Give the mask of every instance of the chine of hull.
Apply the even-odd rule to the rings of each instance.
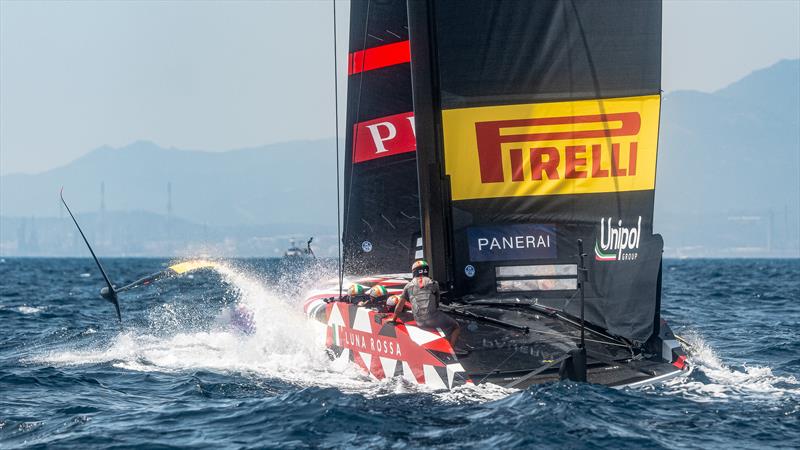
[[[335,301],[335,289],[315,293],[303,303],[306,314],[326,325],[326,344],[333,358],[346,358],[374,379],[398,377],[436,389],[449,389],[464,383],[490,383],[517,388],[560,380],[559,368],[568,351],[575,348],[579,338],[579,329],[570,321],[556,315],[523,308],[507,309],[487,306],[465,305],[450,309],[450,313],[461,325],[458,356],[442,330],[417,327],[410,312],[401,314],[397,323],[387,320],[389,315],[342,301]],[[622,341],[595,330],[586,332],[587,381],[614,387],[633,386],[657,382],[679,375],[686,369],[685,355],[664,321],[656,341],[659,351],[647,353],[641,349],[634,349]],[[355,280],[360,284],[385,286],[391,293],[398,293],[408,279],[394,275]]]
[[[686,373],[685,369],[680,369],[664,362],[650,361],[638,362],[621,362],[617,364],[596,364],[587,368],[587,379],[588,383],[600,384],[615,388],[636,387],[663,382]],[[562,381],[559,372],[559,366],[526,379],[520,383],[516,383],[531,373],[523,372],[500,374],[495,375],[489,374],[483,379],[479,378],[475,381],[492,383],[503,386],[513,385],[514,388],[525,388],[537,384]]]

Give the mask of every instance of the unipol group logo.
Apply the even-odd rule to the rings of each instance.
[[[641,237],[641,226],[642,218],[640,215],[636,224],[629,226],[623,223],[622,219],[614,219],[610,217],[600,219],[600,234],[595,245],[595,259],[598,261],[632,261],[637,259],[639,246]]]
[[[659,106],[659,96],[628,98],[456,109],[443,112],[446,169],[451,178],[453,200],[482,198],[612,192],[654,189]]]

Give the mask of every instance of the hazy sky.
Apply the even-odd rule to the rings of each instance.
[[[197,2],[29,2],[0,0],[0,173],[37,172],[60,166],[101,145],[122,146],[141,138],[163,145],[191,149],[223,150],[305,138],[333,137],[332,12],[331,1]],[[717,90],[753,71],[783,59],[800,57],[800,0],[753,1],[668,1],[664,2],[663,87],[667,92],[680,89]],[[348,2],[337,2],[340,70],[346,58]]]

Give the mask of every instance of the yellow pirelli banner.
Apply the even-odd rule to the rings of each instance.
[[[457,200],[509,197],[634,191],[654,189],[660,106],[660,95],[645,96],[609,99],[483,107],[443,110],[442,115],[446,173],[450,176],[452,199]]]

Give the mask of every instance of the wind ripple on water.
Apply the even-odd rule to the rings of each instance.
[[[349,366],[329,362],[314,327],[299,313],[298,298],[309,281],[330,274],[326,267],[298,272],[275,261],[231,261],[215,273],[171,280],[129,294],[122,298],[126,329],[118,329],[108,304],[95,300],[100,278],[87,260],[10,260],[0,271],[9,284],[0,291],[0,319],[11,325],[0,340],[0,404],[0,441],[3,445],[124,446],[180,445],[217,446],[384,446],[403,445],[440,447],[530,446],[579,447],[589,442],[600,448],[720,447],[744,448],[762,445],[791,448],[799,440],[800,388],[796,351],[800,264],[779,262],[669,261],[665,264],[664,315],[693,346],[692,374],[661,386],[619,391],[602,387],[561,383],[517,391],[491,385],[463,386],[448,392],[433,392],[396,380],[373,382]],[[159,262],[152,260],[111,260],[111,273],[146,274]],[[244,334],[229,325],[230,314],[239,306],[251,311],[256,333]],[[39,281],[46,272],[55,287],[47,291],[30,282],[33,273]]]

